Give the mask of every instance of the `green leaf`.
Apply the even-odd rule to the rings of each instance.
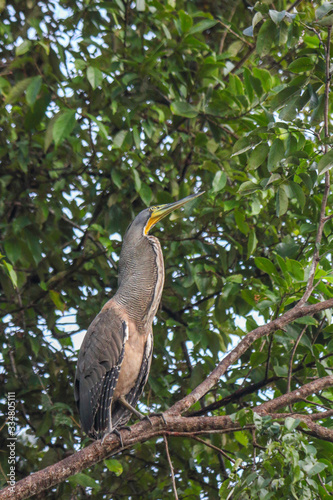
[[[295,323],[306,325],[311,325],[316,326],[318,325],[318,321],[314,318],[310,316],[304,316],[300,318],[297,318],[295,321]]]
[[[253,19],[252,20],[252,24],[253,30],[257,24],[263,19],[263,16],[261,12],[257,11],[254,15]]]
[[[85,488],[87,488],[85,487],[91,488],[96,491],[99,491],[101,487],[99,483],[93,478],[88,475],[81,472],[80,472],[69,478],[68,481],[72,484],[76,485],[77,484]]]
[[[257,39],[256,47],[258,54],[262,57],[266,55],[270,52],[271,47],[273,43],[276,31],[276,26],[270,19],[264,22],[259,31]]]
[[[32,43],[30,40],[25,40],[15,49],[16,56],[20,56],[23,55],[29,51],[31,47]]]
[[[137,192],[139,192],[141,188],[141,180],[138,171],[135,169],[133,169],[132,172],[133,172],[135,187]]]
[[[320,20],[321,19],[333,10],[333,3],[331,2],[325,2],[315,11],[316,19]]]
[[[12,265],[5,260],[0,260],[0,264],[4,266],[6,269],[8,275],[12,283],[15,288],[17,287],[17,275]],[[2,257],[1,253],[0,255],[0,259]]]
[[[55,115],[51,120],[49,120],[44,137],[44,152],[46,153],[48,149],[52,143],[53,139],[53,130],[54,124],[57,119],[59,115]]]
[[[182,33],[185,33],[189,31],[193,24],[193,21],[191,16],[182,10],[179,11],[180,25]]]
[[[127,130],[121,130],[114,136],[113,141],[113,148],[118,149],[120,149],[122,146],[124,142],[127,135]]]
[[[303,267],[301,263],[295,260],[287,258],[285,263],[289,273],[293,277],[297,280],[299,281],[303,281],[304,279],[304,271]]]
[[[100,85],[103,79],[103,73],[97,68],[93,66],[89,66],[87,69],[87,78],[91,86],[94,90]]]
[[[306,200],[305,195],[300,185],[292,181],[290,181],[287,183],[291,188],[291,189],[301,208],[304,208]]]
[[[288,374],[288,369],[287,365],[279,366],[280,365],[276,365],[273,367],[275,374],[279,377],[286,377]]]
[[[258,242],[256,235],[255,229],[251,229],[250,233],[249,233],[247,249],[247,259],[254,253],[257,246]]]
[[[286,213],[288,209],[288,197],[284,185],[281,185],[278,189],[277,193],[276,202],[276,213],[278,217],[280,217]]]
[[[328,465],[321,462],[318,462],[311,467],[307,468],[306,472],[310,477],[314,475],[318,474],[328,467]]]
[[[286,417],[285,421],[284,423],[287,430],[290,431],[294,430],[300,423],[301,422],[300,420],[296,418],[297,419],[290,417]]]
[[[42,77],[41,76],[37,76],[32,78],[27,88],[26,93],[26,100],[29,106],[33,106],[35,102],[41,88],[42,81]]]
[[[18,261],[21,256],[21,249],[16,239],[6,239],[4,242],[4,247],[7,258],[14,264]],[[1,259],[1,255],[0,253],[0,257]]]
[[[141,140],[139,131],[137,126],[133,126],[133,137],[135,145],[135,146],[139,151],[141,148]]]
[[[278,24],[283,20],[286,15],[286,11],[284,10],[280,12],[279,12],[275,10],[269,10],[269,15],[274,23],[277,24]]]
[[[252,37],[254,36],[254,32],[252,24],[251,26],[250,26],[242,31],[242,33],[246,36]]]
[[[235,439],[242,445],[246,447],[247,446],[249,441],[247,436],[245,432],[241,431],[235,431],[234,434]]]
[[[271,172],[276,168],[279,166],[279,162],[283,159],[284,155],[284,145],[281,139],[276,138],[273,142],[273,143],[269,151],[268,158],[267,167],[270,172]]]
[[[209,19],[205,19],[194,25],[189,31],[190,34],[199,33],[200,31],[200,33],[215,26],[218,22],[217,20]]]
[[[8,95],[6,99],[6,103],[11,104],[15,103],[27,88],[28,87],[30,83],[32,78],[27,78],[20,81],[13,87],[12,88]]]
[[[329,170],[333,165],[333,149],[332,149],[320,159],[317,166],[318,172],[320,174],[322,174]]]
[[[243,195],[248,194],[250,194],[256,191],[260,188],[259,186],[251,181],[246,181],[240,185],[238,192]]]
[[[151,188],[146,184],[141,182],[141,187],[139,191],[139,194],[141,198],[147,207],[150,206],[150,205],[153,195]]]
[[[87,116],[98,126],[101,136],[105,138],[106,139],[108,139],[109,134],[104,124],[94,116],[88,113],[87,112]]]
[[[81,71],[85,69],[87,65],[86,61],[83,60],[83,59],[77,58],[79,59],[75,59],[74,65],[75,65],[76,70],[81,70]]]
[[[237,210],[235,210],[234,213],[236,223],[238,228],[243,234],[247,235],[249,232],[249,227],[245,220],[245,214]]]
[[[69,109],[60,113],[53,124],[52,133],[55,144],[58,145],[61,143],[70,135],[76,124],[75,114],[75,110]]]
[[[247,136],[249,137],[244,137],[241,139],[237,140],[233,147],[233,153],[231,157],[242,154],[243,153],[255,147],[262,142],[261,139],[256,136]]]
[[[257,169],[265,160],[269,152],[269,147],[267,143],[261,143],[253,150],[249,158],[248,165],[249,169],[252,170]]]
[[[288,121],[292,121],[296,116],[299,110],[300,102],[300,98],[301,97],[297,96],[288,101],[288,103],[280,110],[279,117],[281,120]]]
[[[61,297],[60,293],[53,290],[49,290],[49,295],[56,308],[62,312],[65,310],[66,306]]]
[[[251,367],[254,368],[261,365],[267,361],[267,354],[264,352],[253,352],[251,355]]]
[[[287,86],[289,87],[283,89],[276,94],[272,99],[271,104],[271,109],[274,110],[278,109],[286,104],[291,98],[296,97],[300,95],[300,88],[297,86]]]
[[[325,95],[323,94],[319,96],[318,100],[318,104],[314,109],[311,117],[310,124],[313,125],[318,124],[324,120],[324,115],[325,99]]]
[[[227,176],[224,171],[219,170],[215,175],[212,185],[212,191],[214,192],[218,192],[222,190],[225,186],[227,181]]]
[[[264,257],[259,257],[255,258],[255,265],[261,270],[270,275],[277,275],[279,274],[274,264],[268,259]]]
[[[104,462],[107,467],[111,472],[115,473],[116,476],[120,476],[122,474],[123,470],[122,464],[117,460],[115,459],[105,459]]]
[[[198,115],[198,111],[190,104],[184,101],[176,101],[172,103],[170,107],[173,114],[189,118],[194,118]]]
[[[302,57],[290,62],[292,63],[288,66],[288,70],[295,73],[301,73],[305,72],[314,68],[314,64],[311,58],[309,57]]]

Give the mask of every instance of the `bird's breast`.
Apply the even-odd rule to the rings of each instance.
[[[134,323],[129,320],[128,327],[129,335],[125,347],[124,358],[121,367],[117,384],[114,393],[114,399],[127,395],[132,388],[134,387],[139,376],[140,371],[144,355],[147,336],[138,332]]]

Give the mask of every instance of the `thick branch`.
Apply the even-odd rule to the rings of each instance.
[[[313,381],[293,391],[280,396],[259,406],[260,412],[265,412],[270,413],[281,407],[289,405],[306,397],[311,394],[317,393],[327,387],[333,386],[333,375],[325,377]],[[256,407],[253,411],[257,411]]]
[[[85,448],[57,463],[35,473],[17,482],[13,488],[8,487],[0,492],[0,500],[19,500],[27,498],[51,487],[63,481],[67,478],[89,467],[114,454],[120,450],[120,445],[119,438],[111,433],[105,440],[102,445],[100,440],[93,443]],[[165,435],[182,436],[216,432],[228,432],[231,430],[239,430],[240,426],[232,422],[228,416],[216,417],[206,417],[186,418],[182,417],[166,416],[167,426],[163,425],[163,420],[159,417],[151,417],[152,425],[146,421],[133,425],[130,432],[126,430],[121,431],[122,437],[124,444],[124,448],[131,447],[137,443],[144,442],[153,437]]]
[[[235,348],[228,354],[225,357],[210,374],[207,379],[194,389],[191,393],[171,407],[166,413],[175,415],[183,413],[187,410],[209,391],[219,380],[229,367],[231,365],[240,358],[255,341],[264,336],[269,334],[274,331],[281,329],[298,318],[308,315],[312,315],[326,309],[333,307],[333,298],[325,301],[314,304],[302,306],[297,305],[275,320],[265,325],[259,327],[247,334]]]

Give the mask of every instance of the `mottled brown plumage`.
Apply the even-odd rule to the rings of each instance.
[[[148,234],[149,230],[162,218],[202,193],[198,193],[172,204],[149,208],[140,212],[128,228],[124,237],[119,262],[118,290],[111,300],[107,302],[88,328],[79,353],[75,382],[75,398],[79,411],[83,430],[92,438],[99,439],[116,429],[126,424],[132,413],[139,414],[134,408],[143,391],[149,375],[153,349],[153,340],[152,323],[160,302],[164,281],[164,267],[162,250],[158,239]]]

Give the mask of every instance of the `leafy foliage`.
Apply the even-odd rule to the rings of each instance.
[[[325,49],[333,8],[331,2],[297,2],[297,11],[284,1],[243,2],[157,1],[121,2],[35,0],[24,3],[9,0],[2,8],[0,23],[1,70],[0,149],[0,282],[2,414],[7,414],[6,392],[16,392],[18,479],[62,459],[89,441],[82,435],[73,401],[73,382],[79,336],[117,288],[117,268],[122,236],[129,222],[143,207],[172,201],[204,188],[207,193],[182,214],[177,213],[155,230],[165,252],[166,283],[155,327],[155,350],[150,378],[140,405],[141,409],[165,410],[204,380],[224,354],[248,332],[291,308],[303,295],[310,272],[325,185],[324,178],[332,165],[331,139],[324,134]],[[169,438],[179,498],[227,498],[233,490],[233,498],[328,498],[333,491],[332,444],[299,432],[288,420],[279,423],[253,416],[256,433],[244,429],[234,434],[211,434],[207,442],[225,451],[226,456],[190,438]],[[236,414],[287,392],[309,381],[332,373],[331,314],[329,310],[312,317],[302,318],[268,338],[259,339],[191,411],[206,413],[204,407],[221,400],[211,411],[214,415]],[[69,498],[74,489],[77,498],[174,498],[163,440],[146,442],[73,477],[45,494],[45,498]],[[332,297],[332,218],[325,223],[310,304]],[[294,412],[307,414],[331,407],[332,390],[326,390],[294,405]],[[7,474],[7,453],[1,453],[1,468]],[[6,428],[2,428],[2,450],[6,450]],[[333,199],[329,193],[326,213],[329,217]]]

